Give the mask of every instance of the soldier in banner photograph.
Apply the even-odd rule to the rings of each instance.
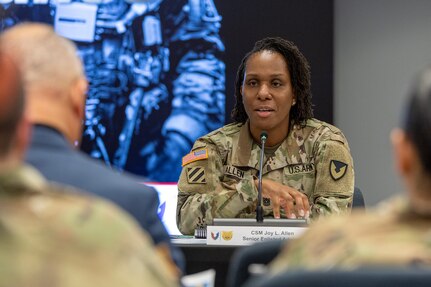
[[[218,13],[213,0],[155,0],[142,2],[122,0],[49,1],[43,3],[10,3],[14,7],[7,12],[11,20],[1,22],[9,27],[20,21],[38,21],[52,24],[57,33],[75,42],[78,48],[78,53],[84,64],[89,86],[87,97],[83,139],[81,149],[92,156],[119,170],[126,170],[146,177],[153,181],[177,182],[181,169],[181,157],[189,151],[194,141],[200,136],[224,124],[225,87],[225,66],[221,59],[225,49],[219,34],[222,18]]]
[[[131,28],[133,32],[135,48],[132,73],[133,83],[125,113],[124,124],[119,136],[119,143],[113,161],[114,166],[145,176],[154,181],[177,182],[181,168],[181,157],[189,151],[195,139],[224,123],[225,85],[225,67],[220,57],[225,48],[218,34],[221,18],[211,0],[169,1],[161,1],[159,6],[136,18],[133,22]]]

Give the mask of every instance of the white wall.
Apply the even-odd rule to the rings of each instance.
[[[356,185],[362,189],[367,205],[372,205],[389,196],[403,190],[402,183],[395,171],[392,159],[392,151],[389,138],[390,130],[399,123],[401,109],[412,78],[417,72],[431,62],[431,1],[422,0],[335,0],[335,30],[334,81],[335,124],[342,129],[349,141],[355,164],[356,178]]]

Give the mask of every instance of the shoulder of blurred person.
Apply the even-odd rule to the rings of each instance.
[[[185,264],[183,256],[180,251],[173,247],[170,242],[170,238],[165,227],[157,215],[159,203],[158,194],[154,189],[144,184],[144,179],[127,173],[119,173],[106,166],[102,163],[71,147],[62,134],[48,126],[36,125],[33,129],[32,137],[26,155],[26,161],[37,168],[48,180],[72,186],[112,201],[133,216],[144,230],[148,232],[154,243],[164,251],[169,249],[174,261],[183,272],[185,268]]]
[[[309,229],[301,237],[286,244],[278,256],[270,265],[271,273],[279,273],[285,270],[302,269],[317,269],[340,268],[350,269],[365,266],[385,265],[389,266],[431,266],[431,249],[429,231],[429,227],[431,223],[431,217],[425,217],[412,211],[408,203],[408,199],[403,196],[398,195],[381,203],[373,209],[365,212],[355,209],[349,217],[332,216],[321,218],[312,224]]]
[[[133,215],[143,228],[149,229],[150,233],[154,232],[154,242],[159,243],[166,240],[167,235],[162,225],[160,231],[151,229],[153,223],[151,220],[152,215],[156,216],[158,205],[158,199],[157,192],[152,188],[143,184],[143,179],[127,173],[120,174],[106,166],[102,163],[75,149],[68,143],[63,135],[58,131],[47,126],[39,125],[34,125],[32,136],[26,155],[26,161],[35,167],[49,180],[70,185],[105,198],[109,199]]]
[[[112,204],[97,198],[82,194],[70,188],[47,183],[38,172],[29,167],[21,166],[0,174],[0,235],[0,247],[2,251],[0,258],[0,281],[9,286],[24,286],[29,284],[36,286],[177,286],[176,277],[169,270],[168,263],[157,255],[148,236],[141,232],[137,224]]]

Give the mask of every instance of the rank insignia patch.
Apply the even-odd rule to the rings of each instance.
[[[232,239],[233,235],[233,231],[222,231],[222,236],[223,240],[228,241]]]
[[[205,149],[202,149],[194,151],[191,152],[182,158],[182,166],[184,166],[189,163],[200,160],[209,158],[208,157],[208,151],[205,147]]]
[[[197,166],[195,167],[193,167],[187,168],[187,177],[188,183],[193,184],[197,184],[206,183],[205,173],[205,169],[203,167]]]
[[[335,181],[341,179],[346,173],[348,165],[345,163],[335,160],[331,160],[330,165],[330,174],[331,176]]]

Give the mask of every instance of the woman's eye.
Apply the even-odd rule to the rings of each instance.
[[[279,82],[274,82],[271,84],[275,87],[280,87],[281,85],[281,83]]]
[[[248,81],[248,85],[253,87],[257,85],[257,81],[253,80],[249,80],[251,81]]]

